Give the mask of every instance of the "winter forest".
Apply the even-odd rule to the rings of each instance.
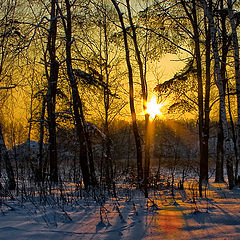
[[[146,240],[169,239],[240,239],[240,175],[239,171],[240,145],[240,1],[236,0],[70,0],[0,0],[0,240],[50,239],[54,240],[97,239],[114,240],[123,239]]]

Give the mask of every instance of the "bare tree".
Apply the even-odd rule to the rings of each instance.
[[[227,82],[226,75],[226,68],[227,56],[229,49],[229,48],[226,25],[226,20],[227,14],[226,16],[226,11],[224,11],[224,7],[223,0],[221,0],[220,3],[220,11],[219,11],[222,30],[222,41],[221,62],[221,67],[220,65],[221,70],[221,74],[223,81],[224,91],[224,95],[226,92],[226,86]],[[223,171],[224,167],[224,149],[223,142],[224,140],[222,124],[221,113],[220,108],[219,111],[219,121],[218,125],[217,142],[217,151],[216,168],[215,181],[218,182],[223,182],[224,180],[224,175]]]
[[[201,196],[202,194],[202,184],[206,185],[208,182],[208,155],[206,154],[208,150],[208,143],[207,145],[208,139],[204,138],[204,127],[203,94],[203,90],[202,67],[201,54],[200,45],[199,22],[198,23],[197,10],[196,1],[194,0],[191,1],[191,11],[190,13],[188,9],[185,1],[181,0],[181,2],[186,13],[191,23],[193,30],[193,35],[195,56],[197,68],[198,93],[198,120],[199,132],[200,154],[200,168],[199,191]]]
[[[234,51],[235,72],[236,85],[237,97],[237,116],[238,114],[237,123],[237,147],[236,151],[237,151],[235,171],[235,181],[237,180],[238,176],[238,169],[240,154],[240,70],[239,51],[239,46],[238,37],[236,20],[237,20],[236,16],[234,16],[233,4],[232,0],[228,0],[227,2],[228,8],[228,13],[231,25]]]
[[[136,147],[137,157],[138,177],[138,181],[140,181],[143,179],[142,162],[142,149],[140,136],[137,123],[135,107],[134,100],[134,93],[133,76],[132,65],[131,65],[129,49],[128,36],[123,17],[123,14],[120,9],[118,3],[114,0],[112,0],[112,2],[118,14],[118,15],[120,22],[123,35],[125,50],[125,54],[128,71],[129,89],[129,96],[130,108],[132,120],[133,133],[134,133]]]
[[[139,47],[138,40],[137,42],[136,28],[133,22],[131,10],[129,0],[126,0],[129,22],[131,27],[132,33],[132,37],[134,45],[136,57],[139,69],[140,79],[142,92],[143,104],[143,109],[145,116],[145,134],[144,163],[144,181],[145,197],[148,197],[148,193],[147,191],[149,179],[150,163],[150,138],[149,119],[149,115],[147,112],[148,91],[147,87],[146,74],[146,68],[144,72],[144,67],[143,62],[141,57],[141,53]]]
[[[227,173],[228,175],[229,188],[232,189],[235,185],[234,181],[233,168],[233,164],[231,156],[230,141],[230,134],[229,134],[227,118],[226,113],[225,94],[224,89],[224,84],[223,79],[221,74],[220,61],[218,44],[217,31],[213,15],[213,12],[205,0],[200,0],[206,16],[208,19],[210,27],[211,37],[214,61],[214,66],[216,77],[216,84],[218,88],[219,92],[220,104],[220,110],[222,122],[224,141],[224,155],[226,158]]]
[[[175,39],[172,40],[168,39],[168,44],[177,46],[178,49],[190,53],[190,59],[183,70],[171,79],[162,84],[159,84],[156,89],[162,91],[162,92],[168,89],[168,93],[172,91],[181,98],[178,99],[171,105],[169,109],[174,109],[178,107],[184,107],[186,111],[191,111],[197,107],[198,123],[199,149],[200,157],[200,167],[199,190],[201,196],[202,194],[202,185],[207,185],[208,181],[208,151],[209,131],[210,117],[209,119],[210,107],[211,65],[211,54],[209,25],[206,19],[201,14],[201,10],[195,0],[187,1],[181,0],[173,9],[167,5],[162,11],[167,14],[167,19],[174,22],[181,32],[181,37],[187,36],[191,48],[189,50],[179,47]],[[197,95],[197,99],[187,96],[187,91],[183,87],[186,80],[191,78],[193,74],[196,75],[197,83],[196,87]],[[202,43],[202,39],[204,30],[206,34],[205,47]],[[180,35],[175,29],[174,37],[175,36]],[[186,28],[187,23],[191,24],[191,28]],[[203,63],[204,63],[203,57],[205,57],[206,68]],[[179,9],[183,9],[184,10],[179,13]],[[173,30],[176,28],[174,24]],[[182,22],[181,18],[185,19]],[[194,81],[195,77],[191,80]],[[205,70],[205,76],[203,75]],[[182,41],[184,41],[183,37]]]
[[[66,61],[68,78],[72,91],[72,97],[74,114],[77,133],[79,139],[80,147],[80,164],[82,172],[83,178],[84,183],[86,188],[90,185],[96,185],[97,182],[95,174],[95,170],[92,151],[91,144],[88,133],[87,129],[87,125],[84,118],[82,102],[79,94],[77,82],[74,73],[72,66],[71,46],[73,42],[72,35],[72,26],[71,5],[68,0],[65,0],[67,15],[66,20],[59,6],[58,6],[61,16],[65,33],[66,39],[66,46],[65,44],[66,52]],[[78,71],[78,77],[91,77],[87,74],[82,71]],[[89,160],[89,165],[88,163]]]
[[[58,80],[59,64],[56,57],[56,47],[57,25],[57,19],[56,0],[51,0],[51,12],[50,27],[48,37],[47,49],[49,54],[50,63],[50,67],[49,74],[47,71],[46,73],[48,81],[48,91],[46,97],[48,117],[49,142],[49,150],[50,156],[49,154],[50,168],[50,179],[54,182],[58,182],[58,171],[56,137],[56,117],[55,115],[56,97],[57,84]]]

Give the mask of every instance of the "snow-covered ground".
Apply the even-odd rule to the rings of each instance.
[[[142,239],[146,240],[163,239],[189,239],[193,240],[208,239],[240,239],[240,189],[228,190],[226,184],[220,184],[211,182],[209,188],[206,192],[206,197],[200,199],[196,196],[197,192],[195,188],[197,186],[189,183],[185,184],[185,191],[181,190],[176,190],[174,199],[171,195],[168,189],[152,192],[148,200],[145,199],[143,193],[137,190],[118,189],[118,198],[108,198],[104,204],[100,197],[97,204],[90,196],[71,200],[71,197],[65,199],[66,205],[57,198],[49,198],[45,204],[40,204],[36,197],[29,197],[26,202],[19,199],[12,200],[4,198],[0,210],[0,240],[34,240],[40,239],[65,240],[89,239],[94,240],[107,239],[112,240],[125,239],[138,240]]]

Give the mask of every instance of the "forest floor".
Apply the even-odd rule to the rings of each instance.
[[[175,190],[175,196],[172,197],[171,192],[167,189],[151,192],[149,199],[145,199],[143,193],[135,189],[118,188],[118,198],[109,198],[102,202],[100,198],[98,203],[89,196],[71,202],[70,198],[66,199],[67,204],[58,204],[58,198],[49,198],[45,204],[40,204],[36,197],[32,197],[25,201],[20,200],[16,198],[12,199],[2,199],[2,203],[0,209],[0,240],[43,240],[48,239],[55,240],[75,240],[79,239],[88,240],[99,240],[103,239],[107,240],[130,239],[138,240],[173,239],[195,240],[206,239],[240,239],[240,189],[236,188],[230,191],[225,183],[218,183],[210,182],[209,187],[206,192],[206,196],[202,198],[196,197],[197,192],[194,184],[187,183],[184,190]]]

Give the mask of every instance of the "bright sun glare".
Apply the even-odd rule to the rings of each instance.
[[[148,113],[149,114],[151,119],[153,119],[157,116],[155,115],[162,116],[161,108],[163,107],[163,104],[158,104],[157,101],[156,97],[154,96],[153,95],[150,101],[151,102],[147,102],[147,106],[146,113]]]

